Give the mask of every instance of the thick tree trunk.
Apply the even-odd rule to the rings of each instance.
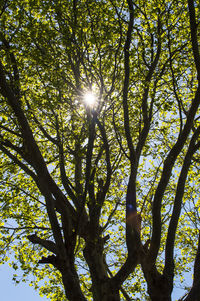
[[[171,298],[172,288],[170,288],[169,284],[166,278],[162,275],[157,272],[156,271],[156,276],[154,272],[153,273],[149,273],[147,282],[148,290],[149,295],[152,301],[171,301]]]
[[[142,266],[144,275],[146,280],[148,289],[148,293],[152,301],[171,301],[171,295],[173,287],[173,278],[166,277],[165,275],[158,272],[156,267],[154,266],[149,267],[148,262],[143,261],[143,262]]]
[[[152,301],[171,301],[171,291],[166,281],[162,276],[154,278],[154,276],[152,276],[152,278],[147,282],[148,288],[148,292],[150,297]]]
[[[92,285],[91,289],[93,294],[93,300],[96,301],[120,301],[119,290],[118,286],[114,286],[113,282],[111,280],[108,276],[105,262],[101,246],[96,246],[92,243],[87,243],[87,244],[84,250],[84,256],[86,260],[90,270],[92,281]]]
[[[119,290],[119,289],[112,287],[109,280],[108,280],[104,283],[100,283],[93,285],[92,289],[93,293],[93,300],[96,301],[120,301]]]
[[[151,290],[148,290],[151,300],[152,301],[171,301],[171,293],[169,296],[168,292],[164,293],[163,291],[158,288],[156,289],[154,289],[150,291]]]
[[[49,263],[53,265],[59,270],[62,276],[62,280],[67,300],[74,301],[80,300],[81,301],[86,301],[86,299],[83,294],[81,290],[79,278],[72,259],[70,261],[70,258],[66,258],[64,259],[57,256],[51,255],[53,256],[48,256],[47,258],[43,257],[40,261],[40,263]]]
[[[86,300],[82,292],[80,287],[79,280],[76,274],[68,270],[66,270],[62,272],[62,279],[65,290],[66,297],[71,301],[86,301]]]

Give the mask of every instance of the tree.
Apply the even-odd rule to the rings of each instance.
[[[200,93],[199,12],[200,7],[197,1],[118,0],[80,0],[60,1],[30,0],[16,1],[3,0],[0,9],[1,22],[0,41],[0,89],[1,115],[0,119],[1,201],[1,261],[8,260],[9,251],[16,255],[12,263],[14,269],[22,268],[24,280],[31,273],[36,276],[33,284],[38,289],[40,280],[49,279],[39,290],[53,300],[93,300],[97,301],[116,300],[170,300],[175,281],[182,281],[186,272],[194,265],[192,286],[186,288],[186,294],[181,300],[200,300],[200,265],[199,166],[200,129],[199,118]]]

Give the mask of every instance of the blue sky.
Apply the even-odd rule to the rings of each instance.
[[[30,287],[28,283],[21,283],[17,285],[12,281],[12,276],[14,272],[14,270],[8,266],[7,262],[6,264],[0,265],[0,284],[1,300],[6,301],[46,301],[50,299],[40,297],[38,292],[33,289],[33,287]]]
[[[6,264],[0,265],[0,284],[1,300],[6,301],[48,301],[50,300],[44,297],[40,297],[38,292],[33,289],[33,287],[30,287],[28,283],[19,283],[17,286],[12,280],[12,276],[15,271],[11,268],[9,267],[7,263]],[[172,300],[174,301],[183,296],[184,292],[181,288],[181,284],[175,283],[175,284],[172,296]],[[185,274],[185,277],[186,283],[191,285],[192,280],[191,277],[191,273],[187,273],[189,274]]]

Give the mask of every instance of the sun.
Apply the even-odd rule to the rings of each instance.
[[[90,90],[90,92],[87,92],[85,93],[83,98],[86,105],[90,106],[88,107],[92,107],[94,106],[96,102],[96,98],[94,94],[94,92],[93,94]]]

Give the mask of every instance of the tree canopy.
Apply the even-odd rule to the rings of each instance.
[[[199,41],[200,3],[193,0],[148,0],[60,0],[56,1],[38,0],[1,0],[0,5],[0,205],[0,249],[1,263],[9,260],[10,253],[14,258],[10,264],[15,270],[22,269],[24,282],[30,274],[34,275],[33,286],[52,300],[92,300],[99,301],[136,300],[169,301],[176,285],[182,286],[184,296],[180,300],[200,300],[200,197],[199,193],[200,177],[200,62]],[[187,272],[194,277],[189,286],[184,280]],[[13,278],[18,282],[18,276],[16,271]]]

